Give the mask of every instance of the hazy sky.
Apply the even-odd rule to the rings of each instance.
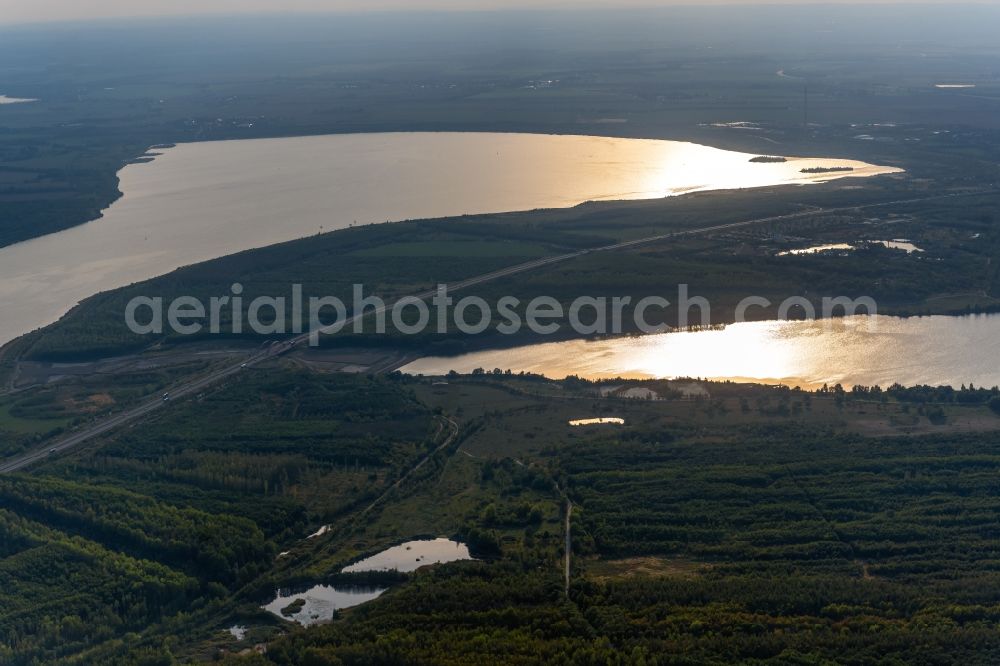
[[[734,4],[863,4],[865,0],[742,0],[580,0],[0,0],[0,23],[19,23],[41,21],[136,16],[175,15],[214,13],[285,11],[309,12],[322,11],[359,11],[405,9],[467,9],[530,8],[543,9],[595,7],[648,7],[676,5]],[[874,0],[881,3],[913,3],[917,0]],[[980,0],[980,4],[997,4],[1000,0]]]

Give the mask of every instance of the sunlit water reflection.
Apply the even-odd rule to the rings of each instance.
[[[472,133],[402,133],[321,136],[182,144],[162,151],[152,162],[127,166],[119,174],[124,197],[109,208],[100,220],[0,250],[0,344],[53,321],[85,297],[223,255],[357,224],[465,214],[568,207],[590,200],[655,198],[702,190],[819,182],[844,177],[859,177],[899,171],[848,160],[794,159],[779,164],[753,164],[750,155],[679,142],[572,136]],[[803,167],[854,166],[852,173],[800,174]]]
[[[423,358],[403,368],[403,372],[428,375],[445,374],[451,370],[467,374],[477,368],[533,372],[559,379],[573,374],[586,378],[662,378],[695,377],[720,380],[775,383],[814,388],[827,384],[860,385],[922,384],[958,386],[971,383],[990,387],[1000,384],[1000,314],[963,317],[926,317],[922,318],[860,317],[808,322],[767,322],[735,324],[722,330],[674,333],[593,341],[578,340],[539,344],[505,350],[478,352],[451,358]]]
[[[845,243],[836,243],[789,250],[778,253],[778,256],[793,256],[817,254],[831,252],[850,252],[856,250],[859,246]],[[862,248],[865,244],[879,245],[888,249],[902,250],[908,254],[921,253],[925,251],[906,239],[895,239],[893,240],[875,240],[863,241],[859,244]]]
[[[593,418],[573,420],[569,421],[568,425],[575,427],[581,427],[599,425],[624,425],[625,423],[624,419],[616,417],[596,417]]]
[[[331,620],[335,611],[356,606],[379,597],[386,589],[359,586],[339,587],[324,585],[317,585],[304,592],[296,593],[280,590],[273,601],[261,607],[279,617],[294,621],[304,626]],[[288,607],[292,607],[289,612],[283,613]]]
[[[342,573],[358,573],[378,571],[397,571],[403,573],[409,573],[425,566],[472,559],[468,546],[462,543],[443,538],[411,541],[387,549],[377,554],[345,567]]]

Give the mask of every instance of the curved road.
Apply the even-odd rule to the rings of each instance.
[[[173,400],[191,395],[234,375],[241,371],[307,343],[312,334],[305,333],[287,341],[274,344],[269,348],[238,363],[176,385],[170,391],[170,401],[159,398],[151,399],[44,447],[0,463],[0,473],[13,473],[51,456],[67,451],[116,428],[139,420],[151,413],[169,406]],[[983,190],[852,206],[813,209],[787,214],[667,233],[564,254],[528,262],[477,276],[449,285],[450,292],[563,262],[595,252],[616,251],[679,237],[704,234],[760,224],[789,220],[807,216],[850,211],[960,197],[996,193],[1000,190]],[[359,319],[390,311],[393,306],[387,305],[349,317],[345,321],[320,330],[321,333],[331,333],[351,325]],[[436,289],[416,294],[409,298],[428,299],[437,293]]]

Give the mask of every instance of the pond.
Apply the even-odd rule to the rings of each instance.
[[[356,586],[339,586],[317,585],[301,593],[294,593],[279,589],[274,600],[261,607],[273,614],[305,626],[331,620],[335,611],[353,607],[375,599],[385,592],[385,589]]]
[[[378,598],[387,589],[371,587],[340,585],[316,585],[303,592],[278,591],[274,600],[262,607],[273,614],[306,626],[331,620],[336,610],[350,608]],[[414,540],[387,549],[342,569],[342,573],[357,573],[395,571],[406,573],[412,572],[423,566],[473,559],[466,545],[446,538],[438,538],[431,540]]]
[[[377,571],[398,571],[402,573],[412,572],[423,566],[473,559],[466,544],[443,538],[438,538],[433,540],[421,540],[411,541],[392,547],[344,568],[342,573],[359,573]]]
[[[569,425],[575,427],[598,425],[624,425],[625,423],[624,419],[615,417],[600,417],[598,418],[593,418],[574,420],[569,421]]]
[[[796,249],[779,252],[777,256],[789,256],[806,255],[830,252],[851,252],[866,244],[873,245],[879,245],[886,248],[904,251],[908,254],[921,253],[925,251],[906,239],[894,239],[892,240],[870,240],[860,241],[856,244],[839,243],[813,246],[805,248]]]

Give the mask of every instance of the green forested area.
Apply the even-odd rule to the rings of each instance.
[[[993,389],[835,387],[812,393],[784,388],[703,383],[711,397],[685,399],[666,380],[642,383],[667,399],[635,401],[603,395],[591,382],[487,373],[435,383],[431,379],[314,373],[277,360],[194,398],[178,401],[157,417],[24,474],[0,477],[0,661],[7,663],[173,664],[221,659],[237,663],[303,664],[906,663],[992,663],[1000,653],[1000,492],[1000,421]],[[258,609],[279,589],[323,583],[388,587],[379,599],[335,614],[332,622],[305,629]],[[404,574],[344,576],[339,568],[398,541],[438,535],[463,539],[478,558]],[[572,501],[570,586],[563,590],[565,501]],[[589,415],[622,416],[626,425],[570,428],[567,420]],[[238,640],[225,631],[236,623],[247,627],[248,638]],[[259,643],[267,654],[239,655]]]
[[[465,446],[507,447],[508,455],[529,455],[554,473],[573,501],[573,580],[568,599],[562,595],[561,561],[550,553],[506,547],[501,561],[491,564],[459,563],[422,576],[385,598],[347,614],[330,625],[295,633],[270,645],[266,657],[247,660],[278,664],[562,663],[567,664],[785,663],[988,664],[1000,659],[1000,550],[998,544],[1000,433],[873,438],[818,424],[811,415],[837,399],[831,394],[813,396],[806,411],[730,427],[703,415],[712,405],[687,402],[687,418],[664,406],[600,405],[602,413],[627,413],[636,424],[621,431],[601,427],[585,435],[569,434],[535,416],[528,430],[538,435],[533,443],[521,438],[525,409],[492,413],[489,424]],[[875,409],[877,404],[855,393],[841,413]],[[722,407],[734,408],[743,389],[729,386]],[[556,420],[568,408],[558,400],[546,411]]]
[[[85,663],[136,663],[142,655],[169,660],[169,650],[233,611],[235,601],[273,593],[273,583],[266,583],[281,547],[302,537],[320,523],[375,495],[434,442],[435,418],[400,382],[342,375],[319,376],[285,369],[274,374],[243,376],[238,385],[179,404],[179,411],[110,437],[84,452],[55,461],[34,472],[0,478],[0,663],[54,663],[64,658]]]
[[[4,663],[53,663],[64,657],[81,654],[94,645],[117,640],[127,632],[140,632],[164,618],[184,611],[204,594],[197,579],[151,560],[134,558],[120,552],[114,547],[52,529],[6,509],[0,510],[0,533],[3,549],[0,561],[0,660]]]

